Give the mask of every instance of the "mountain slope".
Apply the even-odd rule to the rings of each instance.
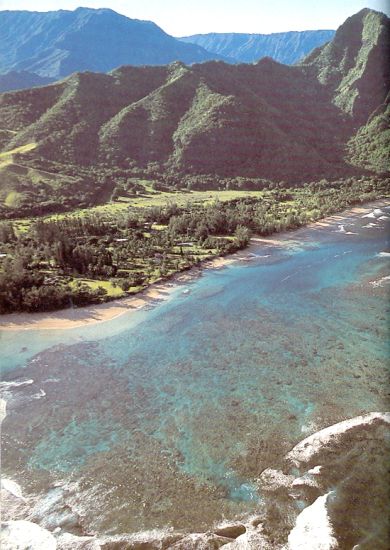
[[[301,65],[329,89],[333,96],[333,102],[345,112],[353,116],[357,123],[365,123],[372,112],[385,101],[390,85],[390,20],[386,15],[369,9],[364,9],[351,17],[338,29],[334,38],[331,42],[312,52],[306,59],[302,60]]]
[[[366,125],[361,127],[348,143],[349,157],[354,165],[378,172],[390,172],[390,94],[386,100],[370,117]]]
[[[152,22],[129,19],[109,9],[99,9],[79,8],[74,11],[59,10],[50,12],[0,11],[0,74],[12,71],[28,71],[43,77],[57,78],[66,76],[77,71],[87,71],[106,72],[125,64],[138,65],[162,65],[178,60],[189,64],[219,58],[196,45],[184,43],[168,35]]]
[[[92,165],[104,162],[123,165],[130,162],[144,169],[151,162],[158,163],[160,171],[199,173],[215,173],[223,176],[242,175],[297,180],[330,172],[336,174],[344,169],[341,151],[344,137],[348,132],[348,121],[340,116],[339,110],[328,102],[321,85],[314,79],[310,80],[300,68],[283,66],[266,57],[256,65],[229,65],[219,62],[210,62],[189,67],[176,63],[167,67],[125,67],[108,75],[89,73],[76,74],[62,82],[48,87],[2,95],[0,102],[0,116],[4,122],[4,127],[17,133],[8,144],[11,149],[32,141],[38,145],[34,153],[72,165]],[[339,125],[337,137],[333,131]],[[318,102],[325,104],[318,110]]]
[[[383,90],[389,83],[372,76],[384,63],[383,34],[390,21],[376,12],[362,11],[340,28],[333,42],[317,50],[301,64],[293,66],[284,65],[265,57],[256,64],[231,65],[215,61],[187,66],[180,62],[154,67],[122,67],[107,74],[77,73],[60,82],[45,87],[2,94],[0,98],[0,142],[3,148],[0,185],[6,188],[8,198],[17,175],[23,173],[23,180],[16,187],[27,197],[29,171],[21,168],[40,170],[53,180],[53,202],[62,194],[69,198],[66,179],[56,184],[59,174],[78,178],[77,196],[82,195],[82,204],[108,198],[119,180],[125,182],[135,178],[161,179],[181,186],[194,178],[199,185],[225,186],[228,178],[253,178],[261,187],[263,179],[299,184],[325,178],[330,179],[366,174],[367,169],[381,174],[389,168],[385,160],[389,136],[386,104]],[[351,91],[352,109],[344,100],[346,88]],[[36,185],[38,176],[33,174],[29,187]],[[73,194],[76,185],[69,184]],[[13,184],[6,184],[11,175]],[[354,32],[360,28],[360,37]]]
[[[233,58],[236,62],[245,63],[250,63],[258,61],[261,57],[271,57],[280,63],[289,64],[294,64],[309,53],[315,48],[324,44],[333,38],[335,31],[331,30],[319,30],[317,31],[289,32],[266,34],[217,33],[200,34],[179,38],[183,42],[196,44],[213,53]]]

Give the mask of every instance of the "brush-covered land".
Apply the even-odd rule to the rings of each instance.
[[[232,252],[247,245],[251,233],[266,235],[276,231],[295,228],[356,203],[383,197],[389,187],[390,159],[389,101],[390,73],[388,69],[390,22],[384,14],[365,9],[348,19],[337,31],[332,41],[315,50],[297,66],[285,66],[267,57],[252,65],[232,65],[215,61],[189,66],[179,62],[164,66],[122,67],[107,74],[84,72],[47,86],[0,95],[0,215],[3,220],[0,232],[0,311],[34,311],[103,301],[138,291],[153,282],[190,267],[207,258]]]
[[[390,74],[388,69],[390,24],[386,15],[364,9],[344,23],[337,31],[332,41],[314,51],[297,66],[283,65],[269,58],[263,58],[256,64],[231,65],[215,61],[187,66],[180,62],[163,66],[121,67],[107,74],[86,72],[74,74],[59,83],[0,95],[0,215],[4,218],[47,214],[106,203],[110,198],[136,186],[138,179],[154,180],[167,189],[227,190],[232,189],[261,190],[271,182],[297,187],[321,179],[334,180],[389,173],[389,100]]]
[[[388,181],[381,178],[362,178],[357,180],[312,183],[303,187],[287,189],[274,185],[260,192],[179,192],[175,193],[147,192],[131,203],[129,197],[121,197],[107,205],[66,214],[6,221],[0,223],[0,312],[47,310],[98,303],[136,293],[153,283],[190,268],[211,257],[228,254],[246,246],[252,234],[268,235],[272,233],[295,228],[350,206],[390,195]]]

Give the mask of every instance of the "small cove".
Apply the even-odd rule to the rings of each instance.
[[[31,491],[46,491],[55,481],[78,482],[78,488],[71,498],[84,513],[87,527],[102,532],[125,532],[169,525],[184,529],[199,529],[222,517],[248,513],[262,502],[254,481],[263,469],[272,466],[300,439],[328,424],[374,410],[388,410],[388,305],[386,285],[372,285],[388,274],[388,219],[371,218],[371,227],[361,215],[354,215],[327,227],[302,229],[283,236],[292,246],[253,243],[246,258],[220,269],[205,270],[201,276],[175,289],[170,299],[153,307],[97,325],[65,331],[2,332],[1,337],[4,381],[34,381],[7,388],[7,416],[3,424],[3,470]]]

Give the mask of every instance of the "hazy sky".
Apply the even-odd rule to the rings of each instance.
[[[140,0],[0,0],[0,9],[40,11],[63,9],[74,9],[79,6],[99,8],[107,7],[132,18],[152,20],[170,34],[177,36],[215,31],[220,32],[239,32],[266,33],[291,30],[326,29],[335,29],[349,16],[367,6],[390,15],[389,0]]]

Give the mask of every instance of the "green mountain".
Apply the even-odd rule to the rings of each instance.
[[[314,52],[299,65],[288,67],[266,57],[255,65],[229,65],[222,62],[207,62],[189,67],[179,62],[159,67],[123,67],[108,74],[77,73],[62,81],[45,87],[3,94],[0,98],[0,143],[4,144],[0,158],[0,194],[6,209],[39,201],[30,189],[38,189],[50,204],[44,207],[54,209],[79,202],[86,204],[107,200],[119,179],[124,182],[139,178],[159,179],[180,186],[191,180],[202,186],[224,186],[229,178],[246,178],[268,180],[299,184],[325,178],[330,179],[389,170],[385,153],[388,136],[385,101],[389,83],[385,68],[386,38],[389,28],[389,19],[381,13],[364,10],[348,20],[337,32],[333,41]],[[14,172],[31,170],[18,179]]]
[[[271,57],[280,63],[289,64],[293,64],[297,62],[316,48],[331,40],[336,32],[332,30],[314,30],[312,31],[296,31],[266,34],[226,33],[218,33],[198,34],[180,38],[183,42],[196,44],[215,54],[226,56],[233,59],[236,63],[251,63],[256,62],[263,57]]]
[[[384,14],[368,9],[364,9],[357,14],[347,19],[345,23],[338,29],[333,40],[321,48],[316,49],[305,59],[301,63],[308,73],[316,77],[320,83],[330,90],[333,96],[333,103],[346,113],[354,118],[357,123],[364,123],[373,111],[386,100],[390,84],[390,31],[389,18]]]

